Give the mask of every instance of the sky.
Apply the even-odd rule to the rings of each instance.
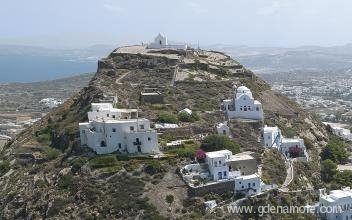
[[[268,47],[295,47],[305,45],[329,46],[346,44],[352,42],[352,29],[350,25],[352,21],[352,0],[208,0],[67,0],[0,0],[0,44],[16,44],[49,47],[54,48],[79,48],[98,44],[119,45],[132,44],[151,41],[159,32],[164,33],[170,41],[183,42],[204,45],[223,44]]]

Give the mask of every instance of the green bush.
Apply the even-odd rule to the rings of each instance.
[[[172,204],[174,201],[174,196],[170,194],[168,195],[167,195],[165,199],[167,203]]]
[[[74,159],[70,162],[70,163],[72,167],[71,170],[74,173],[78,172],[81,168],[83,165],[87,163],[88,159],[87,157],[78,157]]]
[[[2,176],[7,173],[10,169],[10,162],[6,160],[2,161],[0,161],[0,176]]]
[[[181,147],[169,150],[168,153],[172,154],[176,154],[179,157],[183,157],[193,159],[195,156],[195,151],[199,149],[199,145],[197,144],[192,143],[186,144],[188,143],[183,143]]]
[[[39,149],[45,159],[50,160],[56,159],[61,153],[61,151],[57,149],[46,146],[44,146]]]
[[[322,150],[321,155],[322,160],[326,160],[329,159],[335,163],[341,164],[346,162],[348,158],[348,156],[347,152],[345,148],[345,143],[342,141],[338,139],[334,138],[332,138],[328,143],[326,147]]]
[[[117,160],[116,156],[110,155],[106,155],[108,156],[98,156],[90,160],[89,163],[90,166],[95,169],[107,167],[111,167],[116,165],[118,164],[118,160]]]
[[[165,170],[161,163],[159,163],[161,162],[156,160],[152,160],[148,162],[145,166],[144,171],[149,174],[152,175],[162,172],[166,171]]]
[[[208,135],[203,141],[200,147],[203,150],[208,152],[212,151],[216,151],[226,149],[231,151],[234,153],[239,153],[240,151],[240,146],[239,144],[228,137],[223,135]]]
[[[178,123],[178,118],[173,114],[168,113],[164,112],[162,114],[161,112],[158,116],[158,121],[161,123],[171,123],[175,124]]]
[[[352,171],[348,170],[340,172],[338,172],[335,177],[335,181],[339,184],[343,186],[347,186],[352,187]]]
[[[191,115],[185,112],[180,112],[178,115],[178,120],[184,122],[194,122],[199,120],[200,119],[198,114],[196,112],[192,112],[192,114]]]

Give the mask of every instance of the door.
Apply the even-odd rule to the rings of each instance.
[[[218,172],[218,179],[221,180],[223,178],[222,173],[223,172]]]

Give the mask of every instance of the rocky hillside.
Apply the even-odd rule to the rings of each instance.
[[[208,134],[213,132],[214,124],[225,120],[219,109],[222,100],[232,96],[234,86],[245,85],[251,89],[255,98],[262,102],[265,114],[265,124],[279,126],[286,136],[300,135],[304,137],[314,160],[318,161],[317,155],[321,147],[325,145],[328,138],[325,128],[320,122],[305,112],[295,103],[287,98],[272,91],[269,85],[223,53],[211,51],[181,50],[149,50],[142,46],[130,46],[116,49],[106,58],[99,61],[97,73],[87,87],[63,105],[52,112],[35,125],[21,133],[14,142],[7,145],[3,150],[0,157],[0,216],[7,218],[48,218],[52,217],[75,218],[125,218],[130,217],[153,218],[174,217],[193,218],[205,214],[201,201],[205,198],[188,198],[186,187],[177,174],[177,167],[187,162],[198,145],[196,142],[187,144],[180,151],[164,151],[170,156],[162,160],[154,160],[147,157],[131,157],[111,155],[100,157],[94,156],[89,150],[79,147],[78,123],[86,120],[91,103],[117,98],[117,107],[139,108],[141,117],[147,117],[156,123],[159,115],[164,113],[173,114],[186,107],[196,111],[201,118],[195,122],[181,123],[183,129],[177,129],[166,132],[160,136],[160,144],[180,138],[192,138],[199,134]],[[234,121],[230,123],[234,139],[241,145],[241,151],[251,150],[255,152],[260,162],[263,149],[258,141],[259,133],[262,122],[252,123]],[[140,93],[146,88],[155,88],[164,95],[164,104],[141,104]]]

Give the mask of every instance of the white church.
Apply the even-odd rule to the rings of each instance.
[[[222,107],[224,111],[229,119],[234,118],[248,119],[259,120],[263,120],[264,116],[263,112],[262,105],[259,101],[255,100],[254,99],[250,89],[244,86],[241,86],[234,90],[234,95],[232,99],[223,100],[223,102]]]
[[[277,127],[272,127],[264,126],[264,127],[261,132],[261,141],[263,145],[267,148],[274,148],[281,152],[283,154],[288,158],[295,158],[304,161],[308,161],[309,158],[308,155],[305,144],[304,145],[304,140],[300,138],[286,138],[282,136],[281,130]]]
[[[181,44],[177,45],[175,44],[169,44],[167,38],[167,37],[160,33],[154,38],[154,42],[152,42],[146,47],[149,49],[161,49],[165,48],[176,49],[183,49],[185,50],[189,47],[185,44]]]
[[[81,144],[82,146],[86,146],[94,150],[98,154],[106,154],[115,152],[124,153],[139,154],[143,153],[148,154],[154,154],[159,153],[158,138],[156,131],[150,128],[150,120],[143,118],[138,118],[138,111],[135,109],[114,109],[111,103],[92,103],[92,111],[88,113],[89,122],[79,124]]]

